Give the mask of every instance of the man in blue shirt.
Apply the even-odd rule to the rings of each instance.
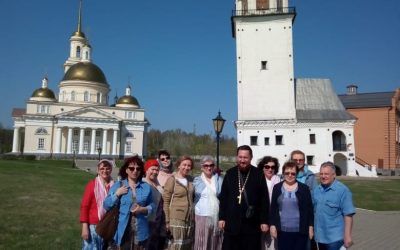
[[[308,168],[307,164],[305,164],[305,153],[299,150],[295,150],[291,152],[291,161],[295,162],[299,170],[299,171],[296,177],[297,181],[306,184],[310,189],[311,194],[313,190],[317,184],[314,173],[310,170]]]
[[[352,201],[352,194],[348,187],[339,181],[335,179],[336,175],[336,170],[334,164],[331,162],[324,162],[320,168],[320,184],[313,190],[314,216],[314,232],[315,239],[318,244],[320,250],[339,250],[343,245],[346,249],[353,244],[352,239],[352,232],[353,216],[355,213],[355,208]]]

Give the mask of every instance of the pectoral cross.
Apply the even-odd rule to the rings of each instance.
[[[241,194],[242,194],[240,191],[239,196],[237,196],[238,200],[238,204],[241,204]]]

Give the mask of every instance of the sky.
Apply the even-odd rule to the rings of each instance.
[[[226,122],[222,135],[235,136],[234,122],[237,118],[236,61],[235,41],[232,36],[230,19],[235,0],[204,0],[199,2],[191,0],[158,1],[118,0],[83,0],[82,28],[92,47],[92,61],[103,70],[111,88],[110,97],[124,95],[126,86],[131,83],[132,93],[138,100],[153,128],[163,131],[177,128],[198,134],[214,134],[212,119],[216,117],[219,109]],[[347,84],[357,84],[359,93],[370,92],[393,91],[400,86],[400,0],[375,1],[369,0],[292,0],[290,6],[295,6],[297,14],[293,27],[294,57],[295,78],[330,78],[338,95],[345,93]],[[50,88],[58,95],[58,85],[63,76],[63,65],[69,54],[69,37],[76,30],[79,0],[0,0],[0,87],[0,122],[3,127],[12,128],[13,124],[11,113],[13,108],[25,108],[27,101],[35,89],[40,88],[43,77],[47,74]]]

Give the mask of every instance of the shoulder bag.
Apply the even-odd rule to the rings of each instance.
[[[103,238],[103,239],[108,241],[113,239],[114,236],[117,229],[118,223],[120,200],[118,200],[118,202],[111,210],[107,211],[103,217],[96,226],[95,230],[98,235]],[[122,186],[122,182],[120,180],[120,187]]]

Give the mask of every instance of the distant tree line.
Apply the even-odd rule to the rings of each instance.
[[[197,156],[208,155],[215,156],[217,143],[215,134],[196,135],[195,133],[189,133],[179,129],[163,131],[152,129],[148,132],[147,139],[147,157],[155,157],[160,149],[166,149],[174,156],[180,156],[185,154],[193,156]],[[13,130],[4,128],[0,122],[0,154],[7,153],[12,151]],[[221,135],[220,140],[220,156],[226,156],[228,157],[235,156],[236,152],[236,138]]]
[[[13,131],[14,130],[10,129],[3,128],[2,124],[0,122],[0,154],[1,154],[13,151],[12,150],[13,132]]]
[[[216,148],[217,146],[215,134],[196,135],[195,133],[189,133],[179,129],[163,131],[152,129],[148,132],[147,139],[147,153],[148,157],[155,157],[160,149],[166,149],[174,156],[180,156],[185,154],[193,156],[209,155],[214,156],[216,155]],[[235,156],[236,152],[236,138],[221,135],[220,140],[220,156]]]

